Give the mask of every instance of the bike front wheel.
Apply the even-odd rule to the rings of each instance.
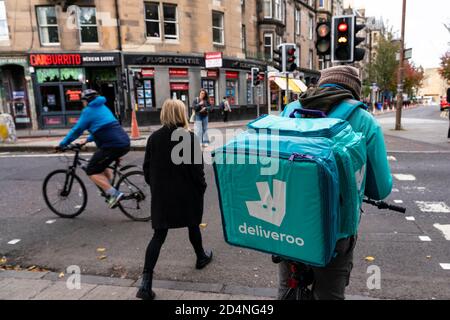
[[[45,202],[51,211],[63,218],[74,218],[83,212],[87,204],[87,193],[86,188],[83,182],[75,173],[64,170],[56,170],[47,176],[44,181],[42,190]]]
[[[118,204],[119,209],[129,218],[135,221],[141,221],[143,222],[151,220],[151,210],[150,206],[151,202],[150,186],[146,183],[143,171],[133,171],[125,174],[120,178],[116,186],[116,189],[124,194],[124,196]]]

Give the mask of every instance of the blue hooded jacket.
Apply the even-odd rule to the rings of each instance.
[[[103,96],[99,96],[92,101],[84,108],[78,121],[65,138],[61,141],[60,146],[65,147],[82,135],[85,130],[89,131],[90,135],[87,140],[88,142],[95,141],[98,148],[124,148],[130,146],[130,140],[128,134],[123,129],[118,121],[114,116],[110,110],[105,104],[106,100]]]

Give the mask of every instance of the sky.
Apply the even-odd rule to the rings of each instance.
[[[448,50],[450,50],[450,32],[445,28],[444,23],[450,27],[450,0],[407,0],[407,11],[405,36],[406,40],[405,48],[413,48],[413,53],[412,60],[416,65],[420,65],[426,68],[430,68],[439,67],[440,57]],[[366,8],[366,16],[371,16],[380,17],[400,35],[402,11],[402,0],[344,0],[346,8],[350,3],[355,8]]]

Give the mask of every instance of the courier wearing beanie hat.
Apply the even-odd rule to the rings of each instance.
[[[321,71],[321,77],[318,84],[320,86],[328,84],[333,84],[341,86],[345,89],[351,91],[353,95],[356,100],[360,100],[361,93],[362,87],[362,83],[359,76],[359,70],[353,67],[349,66],[336,66]]]

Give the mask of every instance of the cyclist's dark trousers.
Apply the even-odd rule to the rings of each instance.
[[[353,253],[357,237],[351,237],[337,241],[335,252],[338,253],[337,254],[326,267],[312,267],[314,275],[313,294],[315,300],[345,300],[345,288],[349,285],[350,276],[353,266]],[[279,300],[288,289],[287,282],[289,275],[289,267],[287,262],[282,262],[279,266]]]
[[[144,268],[144,273],[152,273],[154,269],[158,259],[160,252],[160,250],[165,240],[168,233],[168,229],[155,229],[153,236],[147,248],[146,252]],[[189,239],[195,251],[197,258],[200,258],[204,256],[204,251],[202,243],[202,238],[200,228],[199,226],[188,227],[189,233]]]
[[[89,176],[99,174],[105,171],[113,162],[127,154],[130,150],[130,147],[125,147],[121,148],[102,148],[97,150],[91,158],[87,166],[86,170],[86,174]]]

